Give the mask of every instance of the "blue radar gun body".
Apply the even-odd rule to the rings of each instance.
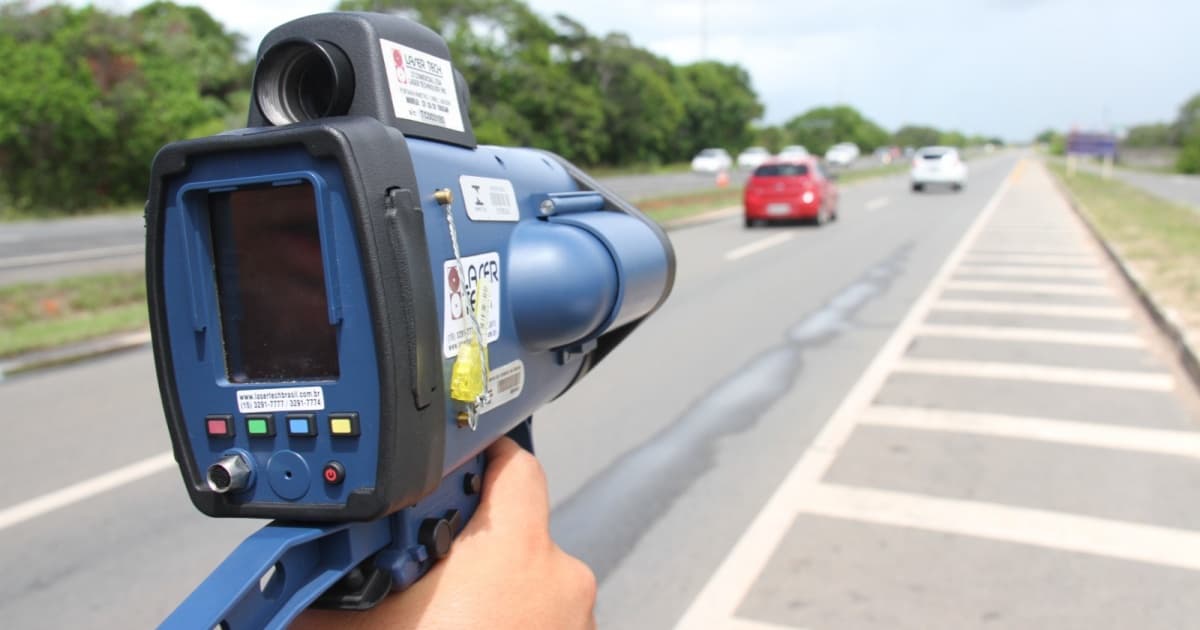
[[[405,18],[367,13],[328,13],[294,20],[271,31],[259,49],[248,128],[168,145],[154,159],[147,211],[147,280],[157,375],[176,460],[193,504],[207,516],[275,519],[240,545],[163,624],[168,628],[282,628],[309,606],[366,610],[392,591],[410,586],[444,555],[479,503],[487,445],[508,434],[531,451],[530,418],[540,406],[564,393],[666,299],[673,283],[675,261],[669,239],[656,224],[557,155],[534,149],[477,145],[468,117],[468,90],[439,35]],[[481,395],[450,397],[460,375],[476,379]]]

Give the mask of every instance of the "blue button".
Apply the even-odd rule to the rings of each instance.
[[[293,436],[316,436],[316,423],[314,414],[292,414],[287,416],[287,421],[288,433]]]

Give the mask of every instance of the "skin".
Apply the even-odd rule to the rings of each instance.
[[[548,492],[544,472],[536,459],[507,437],[490,447],[482,497],[478,511],[454,543],[451,554],[408,590],[388,597],[374,609],[364,612],[309,610],[291,627],[303,630],[337,629],[362,630],[381,628],[434,630],[467,628],[572,630],[596,628],[593,611],[596,595],[596,581],[589,567],[560,549],[550,537]]]

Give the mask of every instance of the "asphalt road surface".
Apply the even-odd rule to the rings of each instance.
[[[1124,169],[1115,169],[1114,173],[1119,179],[1163,198],[1188,206],[1200,212],[1200,175],[1164,174],[1135,171]]]
[[[1200,213],[1200,175],[1193,175],[1158,173],[1119,168],[1113,168],[1113,176],[1119,180],[1167,200],[1190,207]],[[1081,166],[1091,172],[1099,174],[1102,168],[1095,160],[1085,159],[1080,162]]]
[[[41,281],[95,272],[140,269],[143,265],[143,218],[139,213],[46,221],[27,221],[0,223],[0,286],[23,282]],[[633,200],[716,188],[715,174],[686,173],[616,176],[600,180],[620,195]],[[735,171],[731,178],[738,184],[744,181],[748,173]]]
[[[97,272],[140,269],[143,265],[143,219],[137,213],[46,221],[27,221],[0,223],[0,286],[24,282],[32,282]],[[600,178],[601,182],[625,198],[635,200],[716,189],[716,174],[684,172],[646,175],[629,175]],[[742,185],[750,173],[743,169],[736,169],[730,173],[733,185]],[[863,158],[851,168],[864,168],[877,164],[871,158]]]
[[[972,162],[972,181],[963,193],[911,194],[902,176],[875,180],[844,189],[839,221],[823,227],[791,226],[747,230],[734,218],[672,232],[680,267],[674,293],[665,306],[577,387],[535,417],[537,450],[550,478],[555,539],[591,564],[601,582],[597,615],[604,628],[920,628],[941,627],[1174,628],[1192,625],[1200,606],[1200,512],[1193,497],[1200,480],[1197,404],[1140,314],[1035,162],[1002,155]],[[11,628],[120,628],[153,626],[257,523],[204,518],[190,506],[169,456],[149,353],[144,349],[0,382],[9,433],[0,445],[10,476],[0,495],[0,618]]]

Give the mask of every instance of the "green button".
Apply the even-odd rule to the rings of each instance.
[[[253,418],[247,420],[247,429],[249,434],[254,435],[266,435],[269,433],[268,424],[265,418]]]

